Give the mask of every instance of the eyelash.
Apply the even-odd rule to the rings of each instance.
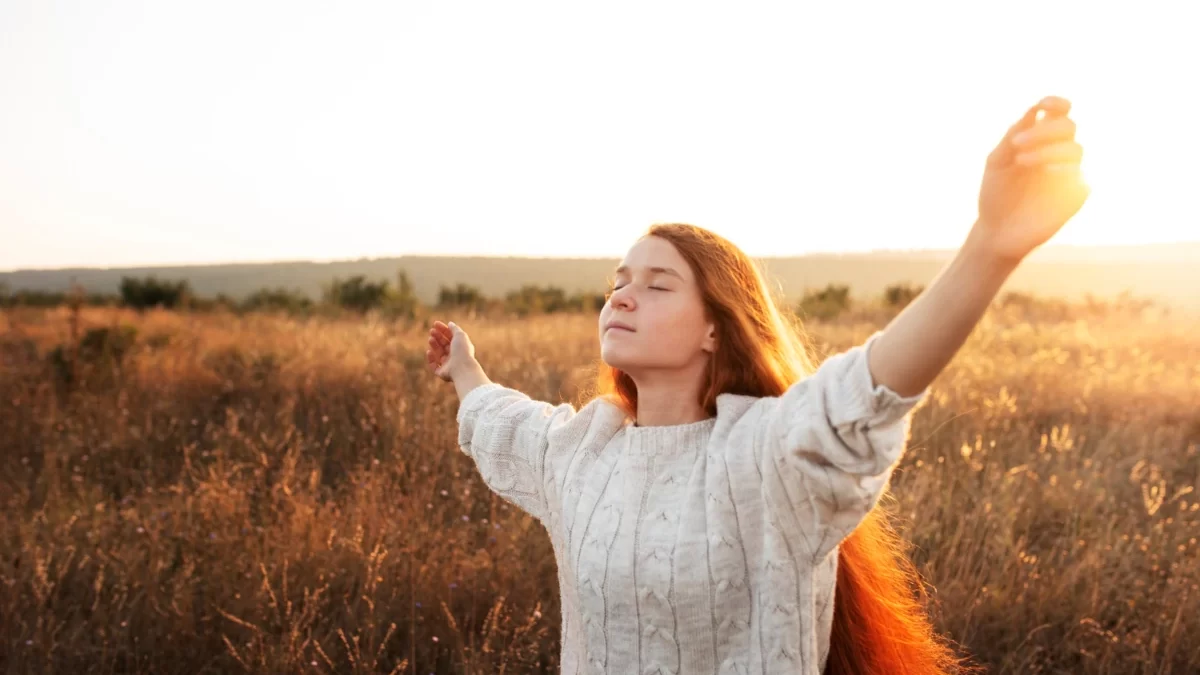
[[[621,286],[611,286],[609,289],[609,294],[610,294],[624,287],[623,285]],[[670,290],[665,288],[653,286],[650,286],[649,289],[654,290],[665,291]]]

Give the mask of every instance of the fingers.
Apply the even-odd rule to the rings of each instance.
[[[1079,144],[1072,141],[1068,142],[1055,143],[1018,152],[1013,161],[1018,165],[1027,167],[1059,164],[1068,165],[1081,163],[1083,151]]]
[[[431,331],[429,339],[430,346],[438,346],[445,347],[449,345],[451,341],[451,337]]]
[[[428,343],[429,347],[426,351],[426,359],[430,370],[443,379],[450,379],[447,370],[450,359],[451,345],[455,336],[461,334],[465,339],[465,332],[453,322],[445,323],[441,321],[434,321],[429,333]]]
[[[458,341],[465,344],[469,341],[465,332],[463,329],[453,322],[449,322],[448,327],[451,332],[447,335],[447,342],[448,346],[455,338],[460,338]]]
[[[451,343],[454,336],[460,334],[465,336],[463,329],[453,322],[445,323],[436,320],[430,330],[430,336],[429,341],[431,346],[439,345],[448,347]]]
[[[1008,146],[1017,135],[1030,128],[1037,122],[1039,113],[1044,110],[1043,106],[1049,99],[1049,97],[1028,109],[1022,117],[1008,129],[1001,143],[1001,147]]]
[[[454,336],[458,334],[465,334],[454,322],[446,323],[439,321],[435,321],[430,329],[426,354],[427,362],[436,369],[448,356]]]
[[[439,344],[443,346],[448,346],[451,342],[453,333],[451,328],[441,321],[435,321],[430,331],[430,345]]]
[[[1045,112],[1046,117],[1060,117],[1065,116],[1070,112],[1071,106],[1070,101],[1064,98],[1053,96],[1048,96],[1041,100],[1034,108]]]
[[[1017,123],[1011,127],[1007,136],[1007,140],[1011,140],[1024,131],[1046,120],[1052,120],[1064,118],[1068,115],[1072,104],[1064,98],[1050,96],[1043,99],[1029,109]]]
[[[1031,127],[1035,123],[1038,110],[1036,106],[1028,111],[1019,121],[1009,128],[1002,140],[987,158],[987,166],[992,167],[1003,167],[1011,163],[1014,153],[1013,139]]]
[[[428,340],[429,349],[433,351],[436,354],[443,354],[449,349],[449,340],[444,339],[440,336],[431,332],[431,334]]]
[[[449,350],[450,338],[443,333],[449,329],[442,322],[437,321],[431,329],[428,340],[429,347],[426,352],[426,357],[427,363],[431,369],[436,370],[441,366],[447,355]]]
[[[1017,148],[1017,152],[1024,152],[1037,146],[1057,142],[1074,140],[1076,130],[1076,123],[1068,117],[1044,118],[1030,128],[1018,133],[1012,138],[1011,143]]]
[[[448,342],[452,336],[452,331],[451,327],[441,321],[435,321],[431,330],[431,335],[437,335],[444,338]]]
[[[1004,141],[1011,142],[1013,138],[1036,123],[1039,110],[1039,106],[1033,106],[1015,123],[1011,126],[1007,132]]]
[[[1016,154],[1028,151],[1036,146],[1074,138],[1075,123],[1066,117],[1071,108],[1071,103],[1062,97],[1050,96],[1043,99],[1026,111],[1022,118],[1009,128],[1001,142],[988,157],[988,166],[1005,166],[1015,161]]]

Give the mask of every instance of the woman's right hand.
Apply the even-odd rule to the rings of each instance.
[[[462,372],[476,365],[474,347],[465,331],[452,322],[448,324],[436,320],[430,330],[429,347],[426,353],[428,368],[437,376],[445,381],[453,381],[455,372]]]

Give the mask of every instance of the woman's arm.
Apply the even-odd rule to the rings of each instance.
[[[987,160],[979,200],[979,218],[957,255],[929,287],[889,324],[871,350],[869,365],[873,380],[905,396],[923,391],[957,353],[1009,275],[1029,253],[1056,233],[1082,206],[1089,192],[1078,171],[1083,149],[1074,141],[1075,125],[1067,116],[1071,105],[1062,98],[1048,97],[1029,110],[1008,132]]]
[[[459,446],[461,451],[473,459],[483,480],[490,490],[544,523],[548,523],[551,508],[546,489],[553,479],[552,442],[557,432],[578,420],[577,411],[568,403],[555,404],[534,400],[516,390],[487,382],[472,389],[462,398],[457,416]]]
[[[781,397],[761,399],[759,420],[767,430],[759,444],[765,501],[795,533],[796,541],[817,559],[824,557],[856,527],[877,502],[905,448],[913,410],[924,400],[931,382],[957,352],[1010,273],[1027,254],[1054,234],[1081,206],[1088,192],[1079,178],[1080,147],[1074,142],[1074,124],[1066,117],[1068,102],[1049,97],[1030,110],[1009,132],[989,158],[980,195],[980,216],[960,251],[935,282],[885,328],[857,346],[825,360],[813,375],[792,385]]]
[[[945,367],[964,343],[1013,269],[1016,264],[996,258],[983,242],[969,240],[931,284],[883,330],[870,351],[869,368],[875,383],[884,385],[903,396],[914,395],[924,390]]]
[[[549,507],[544,489],[550,470],[547,460],[552,433],[577,418],[575,409],[567,403],[556,405],[534,400],[520,392],[492,382],[476,359],[474,347],[466,333],[458,326],[437,321],[430,332],[427,360],[430,370],[437,376],[454,384],[460,403],[456,418],[458,425],[458,443],[461,450],[474,460],[482,478],[490,490],[545,523],[549,515]]]

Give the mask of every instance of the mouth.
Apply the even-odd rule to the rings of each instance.
[[[620,322],[610,322],[605,328],[606,333],[614,330],[626,332],[637,332],[630,326]]]

